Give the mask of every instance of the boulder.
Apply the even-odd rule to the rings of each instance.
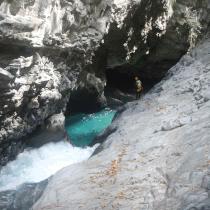
[[[115,88],[111,87],[106,87],[105,90],[105,95],[107,99],[107,104],[108,106],[112,106],[116,105],[117,106],[122,105],[128,102],[135,100],[135,97],[134,96],[127,93],[125,93]]]
[[[3,166],[7,164],[10,161],[14,160],[18,154],[28,147],[40,147],[44,145],[45,144],[52,142],[67,141],[74,145],[74,144],[68,135],[65,129],[65,116],[62,114],[55,114],[50,117],[46,119],[43,125],[39,126],[31,133],[29,133],[25,136],[21,138],[21,141],[17,141],[16,139],[13,139],[8,142],[2,144],[0,150],[1,151],[0,158],[0,165]]]
[[[54,142],[58,142],[62,140],[65,140],[69,142],[73,145],[74,145],[72,141],[68,135],[65,129],[65,118],[63,114],[54,114],[54,115],[48,118],[43,125],[38,127],[32,134],[27,135],[26,140],[25,139],[27,146],[32,147],[40,147],[47,143]]]
[[[6,210],[28,210],[41,196],[44,190],[51,179],[53,177],[49,177],[49,178],[38,183],[27,183],[20,185],[17,189],[4,191],[0,191],[0,208]]]

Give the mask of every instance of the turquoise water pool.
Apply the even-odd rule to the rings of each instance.
[[[107,108],[99,112],[91,114],[76,114],[78,115],[68,117],[65,122],[66,130],[71,139],[75,145],[76,146],[82,147],[86,146],[90,143],[91,143],[94,137],[96,136],[105,128],[111,123],[112,119],[116,112],[116,110],[114,109]]]

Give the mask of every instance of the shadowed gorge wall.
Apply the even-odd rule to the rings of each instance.
[[[104,67],[98,66],[98,68],[114,68],[118,69],[121,73],[140,76],[147,78],[160,78],[164,76],[168,69],[174,65],[187,51],[190,47],[189,38],[191,28],[188,25],[187,19],[183,19],[184,23],[179,22],[182,16],[190,15],[190,11],[186,14],[186,7],[181,4],[177,7],[172,3],[164,1],[148,1],[144,0],[133,5],[131,4],[127,15],[123,21],[119,21],[115,20],[112,24],[111,22],[108,33],[104,37],[104,42],[97,51],[104,52],[105,58],[98,56],[100,53],[96,54],[94,61],[98,64],[104,63]],[[118,12],[123,16],[123,10]],[[177,12],[172,10],[174,9],[178,10]]]
[[[106,85],[105,90],[106,92],[106,87],[109,87],[110,86],[118,89],[124,92],[130,93],[134,93],[134,87],[135,79],[136,75],[130,75],[121,73],[115,69],[107,69],[106,72],[107,86]],[[138,77],[142,83],[143,89],[143,90],[141,91],[146,92],[150,89],[162,79],[162,77],[158,78],[154,78],[150,79],[151,78],[146,78],[139,76]]]

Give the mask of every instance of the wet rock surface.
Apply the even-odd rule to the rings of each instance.
[[[41,196],[44,190],[51,179],[53,177],[51,177],[38,183],[26,183],[21,185],[16,189],[14,190],[0,191],[0,208],[3,210],[28,210]]]
[[[128,102],[135,100],[135,97],[132,95],[127,93],[123,93],[123,92],[115,88],[111,87],[106,87],[105,90],[105,95],[107,99],[107,106],[116,106],[123,105]]]
[[[27,135],[26,139],[25,140],[27,146],[32,147],[40,147],[44,145],[45,144],[52,142],[58,142],[62,140],[65,140],[69,142],[73,145],[74,145],[72,141],[68,135],[65,129],[65,116],[62,114],[56,114],[54,115],[53,115],[49,118],[46,121],[42,126],[38,127],[34,133]]]
[[[106,107],[107,103],[107,99],[104,95],[104,86],[99,78],[98,78],[86,71],[84,71],[80,73],[80,74],[77,81],[77,87],[72,91],[70,99],[68,105],[67,103],[67,108],[69,112],[94,112],[95,110],[99,110]]]
[[[11,79],[4,80],[8,84],[0,88],[0,91],[2,95],[1,100],[1,114],[0,118],[1,120],[0,125],[1,129],[0,136],[0,145],[1,149],[5,144],[18,143],[22,137],[28,133],[31,133],[38,125],[42,125],[46,118],[54,114],[57,114],[65,111],[66,105],[69,98],[71,83],[67,76],[66,67],[62,61],[55,67],[53,63],[45,56],[42,57],[37,53],[30,56],[22,56],[18,59],[14,59],[6,68],[0,70],[5,77],[7,71],[7,78]],[[1,158],[1,166],[3,164]],[[10,74],[14,75],[12,78]]]
[[[101,147],[88,161],[66,167],[56,173],[48,185],[40,199],[35,203],[31,209],[35,210],[43,208],[50,209],[142,209],[174,210],[178,209],[182,210],[203,209],[210,209],[209,192],[210,154],[209,150],[210,126],[210,101],[205,99],[203,93],[210,88],[210,73],[208,69],[210,58],[210,37],[198,44],[196,48],[186,55],[173,67],[169,71],[166,77],[144,96],[141,100],[128,103],[119,109],[115,116],[111,125],[98,136],[99,141],[101,136]]]

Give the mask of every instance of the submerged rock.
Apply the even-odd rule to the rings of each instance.
[[[138,101],[128,103],[118,110],[113,120],[112,124],[102,131],[96,139],[96,142],[103,143],[96,150],[94,154],[88,161],[72,165],[64,168],[57,172],[49,183],[40,199],[35,203],[31,209],[36,210],[40,209],[44,206],[48,206],[48,209],[110,209],[114,208],[119,209],[153,209],[164,210],[168,209],[173,210],[178,209],[182,210],[197,209],[201,210],[210,208],[209,198],[210,166],[209,140],[210,136],[210,101],[199,97],[203,91],[208,90],[210,86],[210,75],[205,68],[210,59],[210,38],[199,43],[196,48],[182,58],[174,67],[170,69],[166,77]]]

